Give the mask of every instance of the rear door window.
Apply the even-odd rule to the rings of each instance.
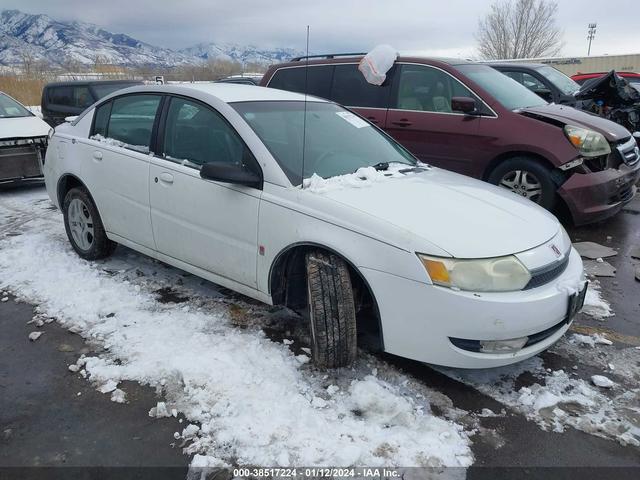
[[[86,108],[94,102],[92,94],[87,86],[62,86],[60,87],[54,87],[49,90],[48,98],[50,104],[69,106],[69,107]]]
[[[330,99],[342,105],[355,107],[382,108],[387,108],[390,91],[391,80],[394,68],[387,73],[387,78],[382,86],[376,86],[367,82],[362,74],[357,68],[357,64],[343,64],[335,66]]]
[[[276,71],[269,83],[268,87],[300,93],[305,93],[323,98],[328,98],[330,94],[330,89],[334,66],[330,65],[283,68]],[[304,73],[308,68],[308,74]]]
[[[142,152],[149,152],[152,132],[161,97],[157,95],[148,95],[129,95],[118,97],[96,109],[93,135],[99,135],[122,143],[122,147]],[[108,121],[104,121],[108,115]]]

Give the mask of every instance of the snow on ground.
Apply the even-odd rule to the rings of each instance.
[[[582,312],[599,320],[603,320],[614,315],[613,311],[610,305],[602,296],[600,289],[599,281],[595,280],[590,282],[586,293],[584,306]]]
[[[27,106],[25,107],[35,115],[40,118],[42,118],[41,106],[37,105],[39,106]]]
[[[70,374],[75,370],[116,402],[126,402],[126,390],[118,388],[123,380],[132,380],[155,387],[163,399],[168,412],[179,411],[193,424],[174,436],[190,440],[185,452],[198,454],[196,463],[209,465],[381,465],[469,466],[473,461],[468,434],[459,422],[431,414],[429,391],[416,389],[414,383],[399,373],[381,374],[366,355],[353,370],[325,373],[313,370],[304,354],[297,355],[283,342],[274,342],[248,321],[239,329],[242,319],[269,315],[268,307],[221,295],[212,285],[119,247],[114,259],[101,262],[84,262],[73,252],[67,240],[60,214],[49,210],[46,199],[27,197],[29,201],[4,199],[0,205],[0,237],[4,237],[0,251],[0,287],[38,306],[36,313],[57,318],[57,323],[103,348],[103,353],[80,358]],[[196,286],[188,300],[180,304],[164,303],[153,293],[160,287],[179,287],[187,282]],[[199,295],[197,289],[207,290],[213,295]]]
[[[541,357],[535,357],[514,365],[488,370],[467,370],[441,369],[444,373],[473,387],[521,413],[544,429],[562,432],[569,426],[587,433],[616,440],[624,445],[640,446],[640,426],[637,421],[640,416],[640,391],[637,380],[629,385],[616,385],[606,391],[579,377],[572,371],[544,369]],[[640,359],[640,354],[636,354],[636,362]],[[527,377],[532,377],[533,381],[527,381]],[[526,382],[527,386],[519,386]]]

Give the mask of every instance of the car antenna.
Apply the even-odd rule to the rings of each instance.
[[[305,160],[306,140],[306,128],[307,106],[308,75],[309,49],[309,33],[310,29],[308,24],[306,30],[306,46],[305,69],[304,99],[303,127],[302,152],[302,161],[301,184],[301,188],[304,189],[304,176],[305,172],[304,167]]]

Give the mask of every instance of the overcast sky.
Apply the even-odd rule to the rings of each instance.
[[[30,13],[44,13],[59,20],[77,20],[95,23],[114,33],[125,33],[145,42],[176,49],[202,42],[253,44],[266,47],[284,46],[304,49],[306,24],[311,28],[310,50],[314,52],[364,51],[380,43],[387,43],[399,50],[422,50],[432,55],[471,56],[475,53],[475,33],[479,18],[488,11],[491,1],[471,0],[189,0],[0,0],[0,8],[14,8]],[[558,22],[564,32],[563,55],[587,55],[586,29],[589,22],[598,22],[597,32],[592,47],[592,55],[640,52],[640,18],[637,9],[631,7],[630,0],[559,0]]]

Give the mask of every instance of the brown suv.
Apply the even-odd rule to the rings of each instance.
[[[302,57],[287,63],[272,66],[263,77],[261,85],[323,97],[347,106],[384,130],[425,162],[501,185],[550,209],[565,206],[577,225],[604,219],[618,212],[636,193],[636,183],[640,175],[640,154],[635,140],[626,129],[615,123],[566,106],[549,104],[522,85],[486,65],[460,60],[413,57],[399,57],[381,87],[368,84],[356,67],[362,56]]]

